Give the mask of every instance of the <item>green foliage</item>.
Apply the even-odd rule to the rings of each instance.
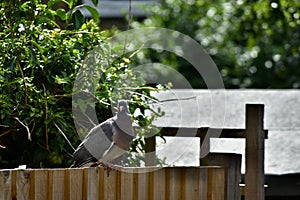
[[[87,54],[98,45],[105,43],[107,33],[101,30],[97,24],[99,17],[93,8],[86,5],[76,6],[76,0],[61,1],[57,0],[51,0],[44,4],[40,0],[26,1],[22,3],[18,1],[9,1],[9,3],[1,3],[0,14],[2,18],[0,26],[0,85],[1,89],[0,98],[0,168],[7,168],[16,167],[21,164],[25,164],[29,167],[68,167],[72,161],[73,150],[64,137],[66,136],[75,148],[81,142],[75,128],[72,113],[72,99],[73,85],[78,72]],[[132,152],[143,152],[143,136],[146,126],[154,130],[150,125],[153,120],[162,113],[153,113],[146,116],[144,111],[151,109],[145,101],[152,98],[149,91],[157,91],[157,88],[143,87],[142,82],[129,68],[130,60],[125,58],[117,58],[107,70],[103,71],[103,77],[95,86],[96,103],[95,108],[100,122],[112,116],[110,104],[120,98],[110,88],[117,88],[123,91],[131,91],[130,111],[134,113],[137,108],[144,110],[133,119],[137,124],[142,125],[137,133],[137,137],[132,147]],[[77,8],[86,7],[91,13],[94,19],[86,20]],[[90,108],[84,104],[77,104],[83,111]],[[135,88],[131,88],[129,81],[136,84]],[[129,159],[126,163],[136,162]],[[60,9],[54,9],[59,4]],[[117,84],[122,83],[122,89]],[[94,5],[99,1],[94,0]],[[121,81],[126,77],[127,81]]]
[[[300,74],[298,68],[300,64],[299,54],[300,42],[300,2],[296,0],[287,1],[279,0],[266,1],[264,0],[246,1],[242,0],[236,1],[232,1],[218,0],[214,1],[194,0],[165,0],[159,5],[148,8],[153,15],[141,23],[134,23],[133,27],[150,26],[161,27],[173,29],[188,35],[197,40],[209,53],[221,71],[226,88],[243,88],[247,87],[256,88],[299,88],[300,84],[299,80]],[[152,60],[161,62],[177,69],[187,78],[194,87],[203,88],[205,84],[195,70],[185,61],[173,55],[165,52],[157,54],[150,53]]]

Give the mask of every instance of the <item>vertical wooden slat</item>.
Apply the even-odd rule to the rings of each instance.
[[[35,190],[35,174],[33,170],[30,170],[29,173],[30,174],[29,177],[29,199],[36,199],[34,198]]]
[[[199,195],[200,198],[199,199],[203,200],[207,200],[207,191],[208,189],[207,185],[208,187],[207,180],[208,182],[207,175],[207,169],[203,167],[199,169],[199,190],[200,188]]]
[[[207,188],[207,192],[206,190],[207,197],[206,195],[207,200],[213,200],[213,189],[214,191],[213,185],[214,187],[212,180],[213,182],[212,177],[212,175],[210,170],[208,168],[207,170],[207,183],[206,181]]]
[[[101,167],[97,168],[99,175],[98,186],[99,184],[99,200],[103,200],[105,197],[105,187],[104,176],[105,172],[104,174],[104,168],[99,168]]]
[[[30,176],[30,172],[26,170],[18,170],[16,175],[16,179],[17,183],[16,182],[17,195],[17,199],[20,200],[25,200],[29,199],[29,194],[30,180],[29,182]]]
[[[52,200],[53,198],[53,171],[51,170],[46,171],[48,172],[47,175],[48,190],[47,193],[48,200]],[[34,176],[36,176],[36,173],[34,173]],[[33,170],[32,172],[34,172]]]
[[[179,180],[179,184],[180,188],[179,191],[180,191],[179,195],[180,199],[185,199],[186,189],[185,191],[186,187],[185,189],[186,185],[186,175],[185,173],[187,168],[179,168],[179,176],[180,174]]]
[[[9,170],[2,170],[4,171],[0,171],[0,199],[12,199],[11,196],[11,171]]]
[[[64,170],[58,169],[56,170],[50,170],[54,173],[52,175],[53,179],[52,188],[53,186],[52,195],[52,199],[64,199],[65,194],[64,180],[65,176],[64,174]]]
[[[133,199],[133,170],[129,168],[123,171],[119,171],[121,175],[121,190],[120,188],[121,198],[122,200]]]
[[[132,190],[133,196],[133,200],[138,200],[138,196],[139,192],[138,193],[139,189],[139,176],[138,176],[139,174],[137,169],[134,169],[133,172],[133,192]]]
[[[88,185],[88,168],[84,168],[83,170],[83,174],[82,179],[83,179],[82,190],[82,198],[80,199],[85,200],[87,199]]]
[[[98,191],[99,185],[99,172],[98,168],[89,168],[88,171],[88,188],[87,199],[92,199],[94,200],[99,199],[99,189]]]
[[[166,184],[165,181],[164,176],[165,178],[165,169],[161,168],[160,170],[158,167],[158,169],[154,171],[154,188],[153,186],[154,198],[155,200],[159,200],[164,199],[165,195],[165,187],[161,187],[164,186]]]
[[[123,172],[118,170],[114,170],[112,171],[116,174],[115,185],[115,191],[114,191],[116,195],[116,199],[119,200],[121,199],[122,186],[121,182],[122,178],[122,173],[125,173]]]
[[[64,176],[65,191],[64,194],[64,198],[65,200],[69,200],[71,198],[70,194],[71,196],[71,191],[70,193],[71,188],[69,188],[73,186],[71,182],[71,179],[70,174],[72,170],[64,170],[65,173],[64,174],[65,178]]]
[[[165,200],[170,200],[170,168],[166,168],[164,169],[165,171]]]
[[[148,200],[148,174],[146,173],[141,172],[141,169],[138,169],[140,173],[138,173],[139,190],[138,193],[138,199],[141,199]]]
[[[209,168],[208,171],[208,181],[207,181],[209,185],[208,188],[208,200],[224,200],[225,198],[225,190],[226,186],[225,176],[225,172],[224,168]]]
[[[66,188],[66,192],[68,192],[69,192],[69,194],[64,196],[69,196],[69,200],[77,200],[75,199],[81,200],[83,195],[83,170],[79,169],[69,169],[65,171],[69,171],[66,173],[69,174],[69,178],[68,180],[68,185],[65,186]],[[67,188],[69,184],[69,191],[67,189]],[[66,175],[66,179],[67,177],[68,175]]]
[[[11,196],[12,200],[18,199],[17,198],[17,192],[16,179],[16,175],[17,171],[15,170],[13,170],[11,174]]]
[[[30,173],[30,200],[42,200],[47,199],[48,195],[49,197],[48,190],[49,189],[51,190],[52,187],[49,188],[48,185],[49,181],[48,180],[48,171],[46,170],[31,170]],[[54,170],[48,170],[51,172],[56,171]]]
[[[148,200],[154,200],[154,173],[155,172],[151,171],[147,173],[148,175]]]
[[[263,122],[264,116],[264,105],[256,104],[258,105],[252,104],[246,104],[246,128],[245,132],[246,138],[246,162],[245,185],[245,200],[264,200],[264,138]]]
[[[185,189],[185,194],[184,199],[188,199],[192,200],[195,199],[195,193],[196,180],[197,178],[195,172],[196,168],[185,168],[185,186],[184,191]]]
[[[118,174],[117,176],[117,173],[118,171],[112,169],[109,174],[109,176],[107,176],[107,172],[105,169],[104,174],[104,199],[113,199],[111,200],[117,199],[117,196],[119,192],[120,185],[118,186],[120,179],[120,175]]]
[[[174,200],[176,199],[180,199],[180,191],[181,193],[180,188],[181,190],[180,185],[180,170],[177,168],[173,168],[170,172],[170,199]]]

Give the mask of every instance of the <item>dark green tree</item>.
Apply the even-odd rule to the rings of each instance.
[[[141,23],[133,23],[134,27],[152,26],[161,27],[177,30],[197,40],[206,50],[211,56],[217,65],[222,75],[226,88],[300,88],[299,82],[300,72],[298,69],[300,62],[299,54],[300,40],[300,2],[296,0],[287,1],[279,0],[230,1],[220,0],[212,1],[196,0],[163,0],[160,4],[147,9],[152,15]],[[164,52],[160,53],[148,52],[149,57],[154,61],[158,61],[173,67],[183,74],[195,88],[206,88],[205,84],[202,80],[200,75],[185,61],[171,54]]]

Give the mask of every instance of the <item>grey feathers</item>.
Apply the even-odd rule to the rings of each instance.
[[[119,157],[123,154],[130,148],[132,141],[134,137],[134,133],[132,125],[132,121],[127,102],[128,101],[122,100],[118,102],[118,110],[117,115],[105,121],[91,129],[87,136],[84,139],[75,151],[73,155],[74,159],[74,164],[70,167],[80,167],[87,166],[87,164],[98,162],[109,163]]]

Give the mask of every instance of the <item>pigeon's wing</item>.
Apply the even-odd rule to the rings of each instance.
[[[79,148],[77,148],[73,155],[74,159],[74,161],[72,165],[71,164],[71,168],[78,168],[86,166],[88,163],[92,163],[97,162],[97,159],[91,155],[89,151],[86,149],[84,145]]]
[[[118,104],[118,112],[116,116],[115,120],[113,124],[114,128],[114,133],[112,138],[113,142],[108,149],[104,152],[103,156],[100,161],[105,162],[111,162],[122,155],[123,154],[130,148],[132,141],[134,137],[134,133],[132,125],[132,121],[127,101],[125,100],[120,100]]]
[[[87,164],[87,163],[94,162],[98,161],[103,155],[106,150],[111,146],[113,134],[113,128],[114,130],[113,124],[114,120],[111,118],[93,128],[84,139],[82,142],[75,151],[73,155],[74,159],[74,164],[70,167],[81,167]]]
[[[113,140],[112,144],[110,146],[107,151],[104,152],[103,156],[100,160],[103,162],[109,163],[111,162],[125,153],[130,147],[132,143],[132,141],[134,137],[131,135],[129,135],[123,131],[115,124],[114,125],[114,133],[112,138]]]

